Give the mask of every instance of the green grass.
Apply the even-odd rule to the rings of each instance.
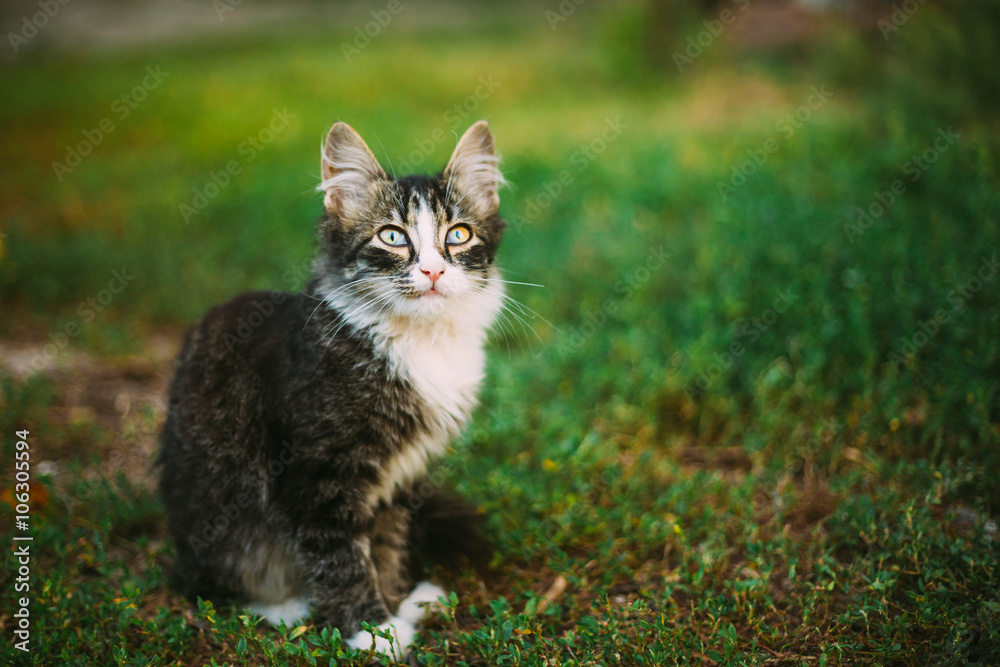
[[[441,168],[459,132],[481,116],[490,119],[510,182],[501,207],[511,223],[498,260],[510,279],[544,284],[510,291],[528,307],[497,330],[481,411],[442,466],[449,482],[485,509],[499,546],[495,574],[482,583],[471,573],[440,573],[454,593],[447,610],[429,622],[416,652],[418,664],[553,665],[996,664],[1000,659],[1000,553],[995,524],[1000,508],[1000,275],[985,272],[979,289],[968,282],[1000,248],[1000,136],[982,62],[996,62],[993,14],[947,14],[927,5],[887,42],[835,29],[791,58],[777,50],[735,59],[721,43],[682,75],[619,69],[637,60],[626,44],[638,28],[632,15],[576,16],[554,33],[544,24],[440,33],[388,32],[347,66],[337,46],[342,36],[305,31],[296,39],[233,37],[198,46],[28,62],[0,73],[17,100],[0,110],[7,134],[1,148],[4,233],[0,262],[1,333],[10,339],[82,327],[70,343],[117,364],[123,354],[142,353],[151,332],[175,332],[220,300],[254,287],[299,288],[313,250],[319,139],[334,119],[346,120],[366,137],[384,163],[399,166],[439,127],[449,138],[434,144],[420,168]],[[142,413],[126,425],[59,418],[65,383],[40,377],[0,383],[5,481],[13,481],[14,430],[30,427],[34,461],[58,460],[59,473],[35,480],[51,497],[33,512],[32,654],[0,648],[5,664],[311,664],[351,659],[336,633],[314,628],[267,630],[231,609],[189,606],[170,588],[163,513],[149,488],[100,464],[157,429],[155,414]],[[61,184],[50,166],[112,111],[111,102],[141,81],[148,64],[170,73]],[[187,223],[178,209],[233,159],[242,171]],[[137,277],[89,322],[77,310],[123,267]],[[899,178],[906,189],[861,235],[844,227]],[[296,117],[249,161],[238,146],[268,124],[276,107]],[[834,93],[791,133],[779,122],[808,101],[814,85]],[[720,195],[733,169],[767,146],[777,146],[743,184]],[[481,75],[500,83],[466,118],[446,114],[476,91]],[[924,170],[907,169],[949,127],[961,135]],[[617,118],[624,127],[590,155],[584,151]],[[0,599],[14,609],[13,574],[5,574]]]

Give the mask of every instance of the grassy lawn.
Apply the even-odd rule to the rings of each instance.
[[[511,187],[502,192],[502,211],[511,223],[498,260],[508,279],[545,285],[510,287],[522,304],[496,328],[481,409],[442,465],[447,481],[483,508],[499,547],[492,574],[438,572],[452,603],[426,624],[413,658],[419,665],[711,665],[1000,664],[1000,124],[996,2],[946,13],[929,3],[889,36],[828,25],[808,43],[753,49],[721,39],[678,73],[670,60],[658,71],[637,54],[645,18],[638,10],[585,5],[552,31],[541,8],[524,21],[429,30],[399,19],[347,62],[341,48],[355,26],[300,27],[294,34],[229,35],[111,53],[38,56],[0,69],[3,88],[0,200],[0,348],[7,357],[0,378],[4,540],[13,543],[16,432],[28,428],[32,470],[31,653],[13,649],[16,563],[10,554],[0,577],[0,663],[43,665],[365,664],[329,631],[311,626],[271,630],[233,609],[191,604],[172,590],[167,574],[172,557],[151,468],[171,361],[183,330],[213,304],[250,288],[300,289],[313,254],[320,139],[334,119],[349,121],[396,172],[440,170],[463,129],[481,117],[490,121]],[[697,21],[678,31],[677,50],[702,29]]]

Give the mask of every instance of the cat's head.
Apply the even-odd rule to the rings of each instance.
[[[321,283],[328,301],[342,310],[353,307],[367,313],[412,318],[432,317],[461,311],[480,303],[499,301],[500,284],[492,263],[506,223],[499,217],[498,187],[503,181],[488,124],[481,120],[465,131],[444,171],[435,176],[408,176],[397,178],[388,176],[358,133],[345,123],[335,123],[323,144],[321,164],[325,214],[318,228],[324,255],[319,263]]]

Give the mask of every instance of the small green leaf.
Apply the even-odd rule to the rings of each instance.
[[[502,624],[501,629],[501,635],[503,642],[507,643],[510,639],[513,631],[513,624],[509,619]]]
[[[538,598],[532,597],[527,603],[524,610],[524,614],[530,617],[534,617],[537,613],[538,603]]]

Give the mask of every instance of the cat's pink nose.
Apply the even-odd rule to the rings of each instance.
[[[428,270],[421,267],[420,271],[430,279],[432,283],[436,282],[443,274],[445,270],[443,266],[441,267]]]

